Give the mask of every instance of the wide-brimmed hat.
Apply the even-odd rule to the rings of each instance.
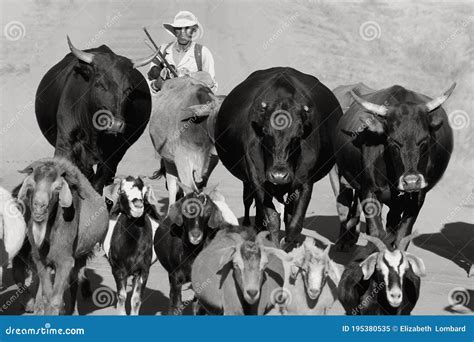
[[[163,23],[163,27],[175,37],[175,28],[181,28],[186,27],[197,26],[196,32],[193,36],[193,40],[199,38],[203,36],[203,27],[199,22],[194,14],[188,11],[180,11],[174,18],[173,23]]]

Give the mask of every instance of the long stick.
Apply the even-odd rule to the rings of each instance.
[[[158,55],[167,69],[175,76],[173,77],[178,77],[178,75],[174,68],[171,67],[171,66],[166,59],[159,49],[159,48],[152,38],[146,27],[143,27],[143,29],[149,40],[158,51]]]

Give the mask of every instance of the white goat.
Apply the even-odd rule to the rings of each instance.
[[[9,264],[22,247],[26,234],[26,226],[22,212],[22,206],[11,196],[10,192],[0,186],[0,288],[3,288],[3,274],[6,270]]]
[[[292,262],[284,262],[285,274],[285,278],[284,287],[273,294],[272,301],[276,303],[276,308],[269,314],[278,315],[325,315],[333,305],[337,298],[337,289],[341,275],[341,271],[336,263],[329,258],[329,252],[330,246],[323,250],[316,246],[313,238],[307,237],[302,245],[288,253],[292,258]]]

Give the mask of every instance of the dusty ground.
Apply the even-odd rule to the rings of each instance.
[[[471,1],[447,2],[340,2],[318,1],[283,2],[217,1],[70,1],[2,1],[0,5],[2,31],[0,54],[0,169],[0,185],[10,189],[22,180],[17,171],[34,159],[52,155],[53,150],[40,133],[34,115],[34,96],[38,83],[45,72],[68,52],[65,37],[68,33],[77,47],[84,48],[106,44],[119,54],[131,57],[145,56],[150,52],[143,42],[144,35],[140,28],[147,26],[159,42],[172,38],[161,28],[161,23],[171,21],[177,10],[186,9],[193,11],[205,26],[205,37],[200,41],[214,52],[220,94],[226,94],[254,70],[279,65],[288,65],[316,76],[330,87],[362,81],[375,88],[399,84],[431,96],[437,96],[457,80],[458,87],[445,105],[455,127],[455,150],[452,161],[442,181],[428,196],[415,228],[422,234],[408,250],[425,260],[428,274],[423,280],[420,298],[414,314],[452,314],[458,311],[449,306],[448,293],[457,286],[470,289],[469,309],[474,310],[474,284],[466,274],[474,259],[474,169],[473,94],[473,75],[474,6]],[[305,222],[305,233],[334,243],[338,232],[338,223],[333,196],[328,179],[316,184]],[[140,140],[129,150],[119,168],[119,175],[151,174],[157,165],[147,130]],[[142,314],[161,314],[167,307],[169,286],[166,273],[159,264],[154,264],[148,284]],[[211,183],[219,183],[219,188],[238,217],[242,217],[241,184],[220,164],[211,178]],[[104,287],[116,289],[105,258],[96,258],[87,273],[93,282],[93,289]],[[113,306],[100,307],[88,300],[79,303],[79,314],[114,314]],[[0,293],[0,305],[6,302],[18,291],[9,278],[8,288]],[[165,197],[163,180],[152,183],[158,197]],[[14,301],[4,313],[15,314],[19,311],[18,301]],[[351,255],[334,253],[335,260],[343,263]],[[336,304],[331,314],[342,314],[341,306]],[[18,20],[19,31],[6,31]]]

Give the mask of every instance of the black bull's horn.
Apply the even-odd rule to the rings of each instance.
[[[72,43],[68,35],[67,37],[67,41],[70,49],[73,54],[79,59],[84,62],[89,64],[92,63],[92,62],[94,58],[94,54],[89,52],[84,51],[76,48]],[[143,58],[131,59],[132,65],[133,63],[133,68],[137,68],[148,64],[156,57],[159,52],[159,50],[155,52],[150,56]]]
[[[363,99],[352,90],[351,89],[351,94],[354,99],[358,103],[367,110],[372,113],[376,114],[380,116],[385,116],[388,111],[388,106],[375,104]],[[451,87],[442,95],[437,97],[432,100],[425,103],[424,105],[428,113],[432,111],[442,105],[449,97],[452,93],[457,83],[453,83]]]

